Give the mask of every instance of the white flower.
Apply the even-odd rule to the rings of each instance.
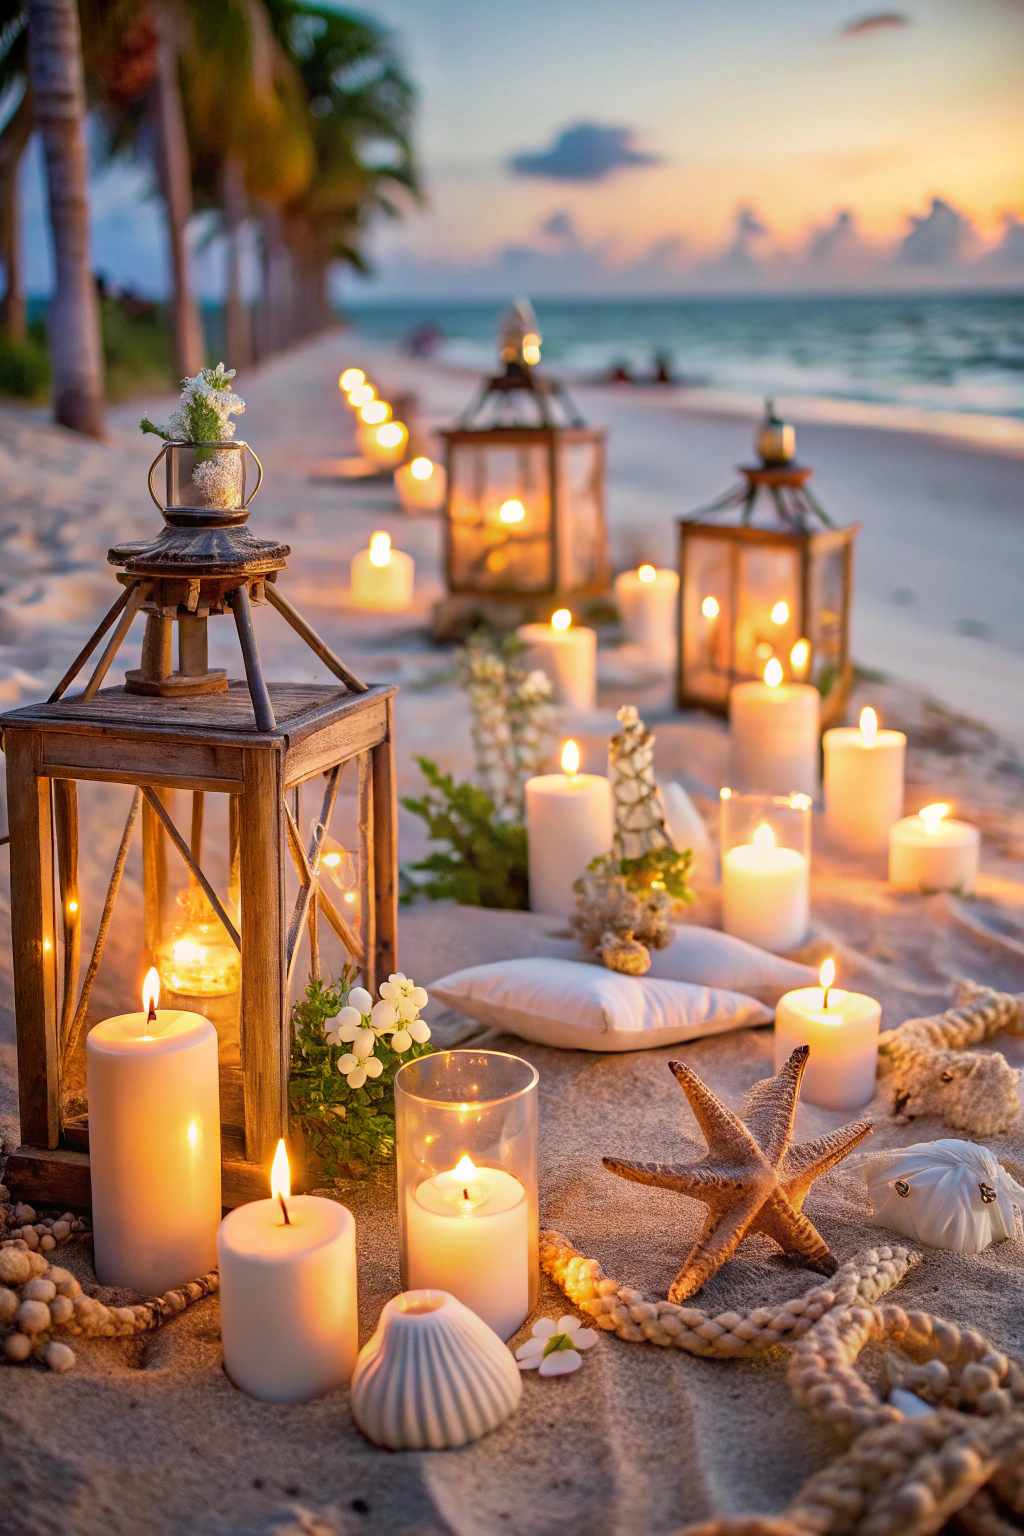
[[[585,1327],[579,1319],[569,1315],[559,1317],[557,1323],[548,1318],[542,1318],[534,1324],[531,1338],[517,1349],[515,1354],[520,1370],[538,1369],[541,1376],[555,1376],[574,1372],[582,1363],[581,1351],[588,1349],[597,1342],[598,1334],[596,1330]]]
[[[353,1054],[360,1059],[369,1057],[372,1053],[376,1044],[376,1037],[372,1029],[362,1029],[358,1033],[352,1043]]]
[[[410,1023],[406,1031],[416,1043],[425,1044],[431,1038],[431,1032],[429,1027],[422,1019],[418,1019]]]
[[[392,973],[387,982],[382,983],[380,987],[381,997],[397,1005],[401,1004],[403,1000],[407,1000],[418,1009],[427,1005],[428,995],[425,989],[416,986],[413,981],[402,973]],[[402,1019],[412,1016],[400,1012]]]
[[[338,1013],[335,1029],[340,1041],[351,1043],[363,1027],[361,1015],[357,1009],[351,1006],[347,1006]]]
[[[349,1088],[355,1090],[362,1086],[365,1082],[367,1077],[367,1073],[363,1066],[359,1065],[349,1073],[347,1077],[347,1081]]]
[[[403,1053],[410,1048],[413,1043],[411,1033],[405,1029],[399,1029],[393,1034],[390,1042],[394,1051],[399,1054]]]
[[[410,997],[403,997],[398,1004],[397,1012],[399,1020],[407,1024],[418,1017],[418,1009],[416,1004]]]
[[[384,1069],[383,1064],[377,1057],[368,1057],[362,1064],[366,1075],[371,1078],[376,1078],[380,1076]]]
[[[391,1001],[381,1001],[373,1006],[370,1015],[370,1025],[378,1034],[394,1029],[396,1022],[396,1009]]]
[[[338,1071],[344,1075],[346,1075],[356,1069],[359,1065],[359,1060],[353,1053],[347,1053],[339,1058],[337,1065]]]
[[[369,1013],[373,1006],[373,998],[365,988],[357,987],[350,990],[348,996],[348,1006],[358,1012],[361,1017]]]

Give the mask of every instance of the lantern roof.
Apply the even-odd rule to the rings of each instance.
[[[487,430],[504,427],[583,428],[585,422],[563,386],[556,380],[539,375],[534,370],[540,359],[541,333],[530,301],[522,297],[502,315],[499,326],[499,351],[503,371],[485,380],[458,421],[455,430]]]
[[[766,413],[754,438],[760,464],[737,466],[744,479],[720,497],[689,514],[687,522],[720,522],[737,526],[760,527],[767,531],[810,534],[821,528],[835,528],[835,523],[807,486],[814,471],[796,461],[795,428],[776,415],[773,400],[765,401]]]

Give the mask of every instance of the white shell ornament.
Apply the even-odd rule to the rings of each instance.
[[[449,1293],[437,1290],[416,1290],[399,1294],[384,1306],[376,1332],[360,1352],[351,1383],[351,1409],[356,1424],[371,1442],[392,1449],[442,1449],[462,1446],[494,1430],[512,1414],[522,1395],[522,1378],[513,1356],[496,1334],[479,1317]]]
[[[961,1252],[977,1252],[1016,1234],[1015,1204],[1024,1212],[1024,1189],[1003,1169],[989,1149],[963,1140],[949,1138],[879,1152],[865,1159],[859,1167],[873,1201],[875,1224],[931,1246]]]

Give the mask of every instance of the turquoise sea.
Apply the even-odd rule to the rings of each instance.
[[[650,375],[655,352],[669,354],[674,375],[686,384],[747,395],[809,396],[1024,418],[1024,294],[911,296],[693,298],[622,301],[534,302],[543,337],[543,358],[570,379],[598,378],[619,363],[640,379]],[[464,304],[427,300],[386,305],[352,304],[345,315],[354,328],[369,339],[404,343],[419,327],[432,326],[439,335],[436,357],[451,365],[484,370],[493,364],[500,302]]]

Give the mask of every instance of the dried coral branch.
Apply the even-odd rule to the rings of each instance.
[[[614,849],[619,858],[636,858],[655,848],[673,849],[674,845],[665,825],[664,813],[653,769],[654,735],[647,730],[635,706],[622,706],[617,715],[623,729],[611,737],[609,751],[609,772],[614,798],[615,830]]]

